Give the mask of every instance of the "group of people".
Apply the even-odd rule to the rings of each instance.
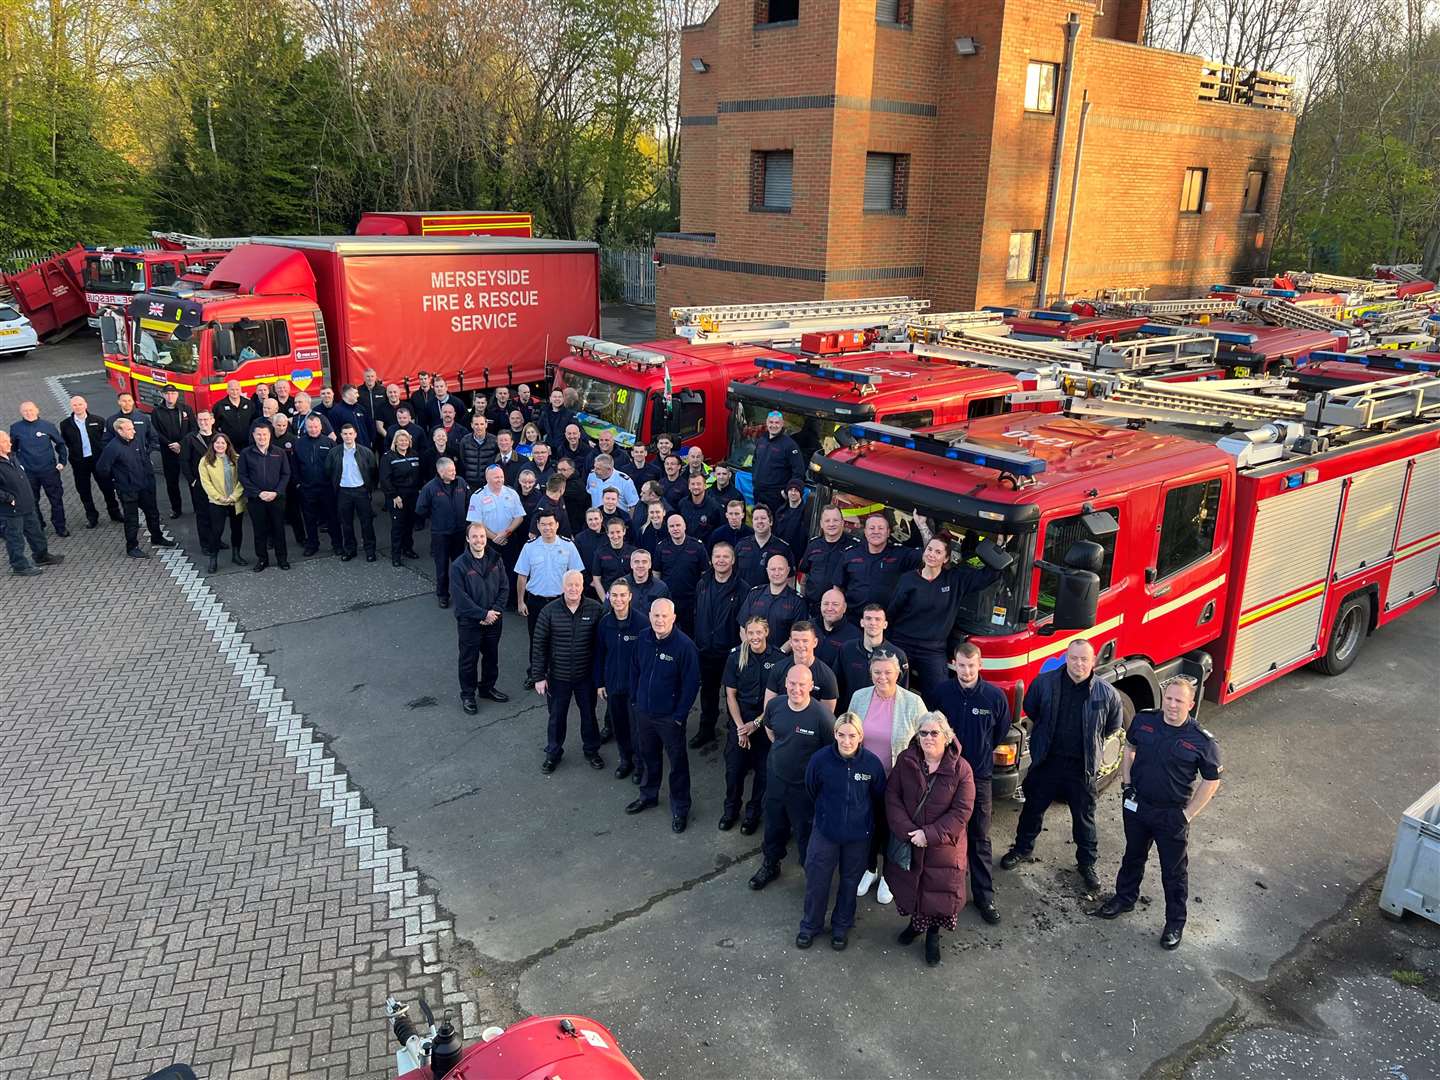
[[[924,938],[927,963],[940,962],[940,937],[971,899],[986,922],[997,923],[990,836],[994,749],[1010,736],[1011,702],[983,677],[980,646],[953,632],[962,602],[993,579],[917,513],[915,546],[894,542],[886,513],[869,513],[857,538],[835,505],[820,510],[817,534],[780,413],[771,414],[757,446],[755,505],[743,499],[725,465],[709,466],[694,447],[682,457],[669,436],[622,450],[611,431],[589,439],[560,388],[540,405],[525,386],[475,395],[472,409],[427,375],[408,399],[367,372],[363,385],[293,396],[283,380],[246,398],[235,381],[212,410],[192,411],[170,386],[148,416],[121,393],[116,414],[100,423],[78,396],[58,428],[40,419],[32,402],[0,444],[0,519],[16,573],[34,573],[19,547],[28,541],[40,566],[60,560],[46,551],[37,500],[47,495],[57,535],[66,535],[59,472],[70,465],[91,528],[99,521],[90,483],[97,482],[111,517],[125,522],[127,553],[140,558],[138,515],[144,514],[153,545],[174,545],[160,527],[151,450],[159,451],[172,518],[181,515],[181,485],[189,486],[202,546],[214,571],[227,534],[232,561],[242,565],[242,518],[251,519],[257,572],[274,560],[288,570],[286,527],[311,556],[325,531],[340,559],[376,558],[374,497],[391,513],[391,561],[414,558],[414,528],[428,523],[438,605],[455,610],[461,708],[510,700],[497,686],[505,611],[523,614],[529,638],[527,684],[548,703],[544,774],[563,761],[573,705],[585,762],[604,770],[603,746],[613,740],[619,759],[613,774],[638,786],[626,813],[657,808],[664,778],[673,832],[685,832],[692,812],[689,753],[724,740],[725,796],[718,829],[763,832],[762,863],[748,884],[759,891],[777,879],[792,842],[807,881],[797,946],[806,949],[825,926],[827,898],[838,873],[838,895],[829,918],[832,948],[845,949],[860,897],[871,891],[909,918],[900,942]],[[1191,717],[1196,687],[1180,679],[1165,689],[1164,708],[1136,716],[1122,766],[1127,848],[1114,896],[1094,913],[1111,919],[1133,908],[1148,849],[1158,845],[1166,896],[1165,946],[1178,946],[1185,921],[1187,827],[1218,786],[1219,753]],[[1077,638],[1057,666],[1026,687],[1023,708],[1031,723],[1024,809],[1002,869],[1029,859],[1049,805],[1068,803],[1079,873],[1091,893],[1099,890],[1095,812],[1103,744],[1121,728],[1120,696],[1095,670],[1095,649]]]

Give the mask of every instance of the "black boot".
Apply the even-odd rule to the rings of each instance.
[[[208,565],[208,573],[216,573],[218,569],[218,553],[211,553]]]
[[[937,966],[941,961],[941,953],[938,927],[932,926],[927,929],[925,939],[925,959],[928,966]]]
[[[241,553],[240,548],[236,547],[232,547],[231,552],[231,559],[233,564],[242,567],[248,565],[248,561]]]

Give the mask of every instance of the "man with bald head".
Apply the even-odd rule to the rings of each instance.
[[[69,462],[68,448],[56,426],[40,417],[39,409],[33,401],[23,401],[19,407],[20,417],[9,429],[14,459],[23,467],[36,502],[36,511],[43,529],[45,521],[39,511],[39,495],[44,490],[50,504],[53,524],[58,537],[69,536],[66,526],[61,473]]]
[[[536,623],[530,650],[529,681],[548,706],[547,742],[541,771],[552,774],[563,756],[570,702],[573,698],[579,709],[583,755],[593,769],[605,768],[599,752],[601,741],[596,716],[597,683],[595,670],[596,636],[604,609],[598,600],[586,594],[584,573],[571,570],[562,575],[562,595],[544,606]]]
[[[122,507],[127,555],[138,559],[149,558],[148,553],[139,547],[139,516],[143,512],[153,547],[175,547],[177,543],[162,532],[156,496],[156,479],[149,449],[137,434],[135,425],[128,416],[112,417],[111,425],[114,435],[103,451],[96,465],[96,474],[103,479],[112,482]]]
[[[123,520],[113,487],[95,476],[94,468],[107,437],[104,421],[89,414],[87,400],[78,394],[70,399],[70,414],[59,424],[59,430],[68,450],[70,467],[74,485],[85,509],[88,529],[98,526],[99,515],[92,492],[92,477],[100,488],[111,521],[119,522]]]
[[[644,776],[638,797],[626,807],[627,814],[636,814],[657,805],[662,768],[661,747],[670,763],[669,796],[673,832],[680,833],[686,829],[691,808],[690,775],[686,740],[686,720],[699,691],[700,667],[698,651],[692,641],[677,626],[674,600],[663,596],[653,601],[649,613],[650,628],[641,634],[632,656],[630,700],[638,736]]]
[[[1103,743],[1121,729],[1123,717],[1119,695],[1109,683],[1095,673],[1096,652],[1091,642],[1078,637],[1067,646],[1064,666],[1040,674],[1025,693],[1023,707],[1033,726],[1030,735],[1031,766],[1023,784],[1025,797],[1013,844],[1000,861],[1005,870],[1032,859],[1033,846],[1042,828],[1045,812],[1052,802],[1062,799],[1069,804],[1078,870],[1088,892],[1096,894],[1101,886],[1095,869],[1098,847],[1095,810]]]
[[[252,423],[259,411],[252,400],[243,396],[239,380],[231,379],[226,384],[226,396],[212,406],[216,430],[224,434],[238,453],[250,444],[250,431]]]

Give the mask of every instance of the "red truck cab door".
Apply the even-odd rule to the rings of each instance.
[[[1212,473],[1168,480],[1158,491],[1153,545],[1144,555],[1145,601],[1138,606],[1141,637],[1151,658],[1159,662],[1203,646],[1219,635],[1224,619],[1234,496],[1234,477],[1223,470]]]
[[[231,321],[221,320],[220,333],[211,333],[211,365],[212,377],[205,385],[207,404],[224,395],[229,380],[237,380],[245,397],[253,395],[256,386],[262,383],[272,384],[280,377],[290,378],[293,367],[292,336],[288,319],[282,315],[269,315],[259,318],[244,317]]]
[[[723,394],[717,395],[711,386],[675,388],[668,401],[661,390],[652,390],[645,438],[651,445],[658,434],[667,433],[673,436],[678,450],[682,451],[692,445],[698,445],[704,453],[707,461],[720,461],[725,453],[726,425],[726,408]]]

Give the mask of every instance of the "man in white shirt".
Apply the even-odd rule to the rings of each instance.
[[[518,597],[514,588],[514,570],[524,539],[523,527],[526,515],[521,499],[515,490],[505,485],[503,468],[493,464],[485,470],[486,486],[471,496],[467,513],[467,521],[485,525],[489,542],[500,556],[511,578],[512,592]]]

